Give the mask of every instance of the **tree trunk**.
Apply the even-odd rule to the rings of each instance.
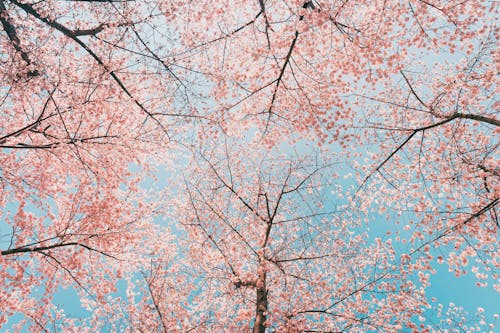
[[[265,333],[266,328],[265,324],[267,317],[267,310],[268,302],[267,297],[268,291],[266,287],[266,274],[264,270],[263,272],[259,274],[256,285],[256,310],[255,321],[252,333]]]

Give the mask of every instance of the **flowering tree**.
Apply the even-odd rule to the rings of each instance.
[[[114,48],[89,37],[100,34],[117,43],[123,39],[119,29],[132,29],[134,20],[141,21],[142,15],[135,15],[127,6],[111,5],[92,5],[4,1],[0,4],[1,42],[1,65],[0,187],[1,216],[0,233],[0,284],[0,325],[11,316],[22,314],[33,326],[33,330],[48,330],[52,322],[59,320],[60,310],[50,301],[60,287],[74,286],[83,298],[87,297],[103,305],[105,296],[116,289],[116,282],[125,272],[140,269],[142,255],[154,255],[157,240],[149,235],[157,233],[151,221],[155,205],[138,186],[142,176],[147,174],[149,167],[146,158],[151,159],[151,153],[161,151],[159,146],[166,134],[166,127],[152,135],[159,124],[146,108],[146,102],[138,100],[136,96],[144,97],[145,83],[140,86],[134,83],[146,79],[137,72],[133,79],[125,69],[133,59],[113,52]],[[156,78],[147,76],[151,84],[159,84]]]
[[[184,176],[184,196],[177,193],[170,203],[170,215],[180,223],[176,230],[180,253],[177,258],[156,261],[137,284],[146,302],[133,312],[135,318],[144,313],[144,319],[134,324],[146,331],[187,331],[314,332],[430,330],[456,328],[465,330],[478,327],[487,329],[484,313],[479,309],[476,318],[468,318],[462,309],[453,306],[444,313],[440,306],[427,323],[416,324],[430,315],[431,301],[425,293],[436,264],[432,257],[442,242],[453,235],[457,228],[419,238],[414,235],[424,232],[418,228],[412,233],[391,238],[371,237],[367,228],[372,222],[366,220],[366,212],[356,203],[342,196],[350,189],[339,181],[344,162],[333,162],[316,155],[279,152],[256,145],[239,146],[235,141],[217,141],[211,144],[205,140],[204,148],[196,153],[196,164]],[[484,212],[480,212],[461,221],[464,226],[477,221]],[[118,323],[130,328],[128,321],[119,318]]]
[[[179,32],[192,54],[190,63],[204,73],[209,73],[214,85],[212,95],[218,102],[212,110],[226,133],[236,135],[249,126],[257,127],[257,140],[271,147],[287,137],[292,139],[310,138],[326,151],[341,149],[354,170],[358,185],[351,195],[361,211],[384,213],[389,221],[402,224],[404,228],[413,231],[409,240],[418,251],[431,246],[453,249],[438,257],[439,262],[446,260],[457,276],[463,274],[470,257],[477,257],[473,268],[482,286],[489,276],[497,280],[498,224],[498,144],[499,122],[496,116],[498,105],[494,98],[497,79],[498,33],[494,17],[498,10],[494,4],[470,1],[260,1],[236,3],[200,3],[194,8],[189,7],[190,17],[178,15],[172,19],[184,28]],[[213,36],[199,42],[207,31]],[[416,266],[433,265],[429,261]]]
[[[185,213],[181,221],[189,233],[185,247],[189,249],[186,262],[191,262],[192,275],[201,280],[197,285],[194,318],[203,322],[212,331],[237,331],[249,327],[252,332],[265,332],[267,328],[276,332],[398,330],[410,322],[413,315],[421,313],[425,300],[422,291],[408,277],[390,242],[367,240],[366,227],[351,209],[339,203],[335,209],[323,206],[329,191],[339,190],[334,170],[338,165],[327,165],[317,158],[302,157],[298,160],[285,156],[274,156],[265,150],[239,147],[237,151],[226,147],[226,153],[216,150],[212,151],[210,156],[201,155],[200,167],[204,169],[201,178],[189,177],[186,186],[189,198],[181,208]],[[251,160],[240,157],[253,156]],[[410,310],[399,311],[404,306]]]
[[[469,262],[479,286],[488,287],[498,276],[499,123],[495,98],[498,66],[496,3],[480,1],[348,1],[263,0],[247,1],[42,1],[0,0],[0,94],[0,200],[2,206],[0,230],[0,325],[17,313],[37,331],[76,327],[139,331],[234,330],[323,331],[425,329],[414,324],[429,303],[424,290],[435,265],[445,261],[456,275],[466,274]],[[79,323],[65,316],[53,301],[53,294],[67,285],[76,288],[92,314],[90,320]],[[163,164],[174,164],[163,195],[149,195],[141,182]],[[381,216],[392,224],[386,239],[375,239],[364,229]],[[152,218],[160,213],[168,217],[169,232],[160,229]],[[120,280],[128,281],[127,297],[112,295]],[[173,144],[190,152],[181,157]]]

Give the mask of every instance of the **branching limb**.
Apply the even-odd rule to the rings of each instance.
[[[10,41],[15,50],[21,55],[21,57],[28,67],[32,62],[27,52],[22,48],[20,39],[19,39],[16,28],[13,24],[10,23],[10,18],[4,3],[4,0],[0,0],[0,22]],[[28,72],[28,76],[32,77],[40,75],[38,74],[40,73],[36,70],[31,70]]]
[[[32,5],[23,3],[16,0],[11,0],[11,2],[23,10],[28,14],[43,22],[52,28],[58,31],[76,43],[84,49],[96,62],[99,65],[107,72],[119,87],[134,103],[142,111],[149,117],[155,121],[160,128],[168,135],[168,131],[160,121],[149,111],[144,106],[144,105],[135,98],[115,72],[109,68],[99,56],[85,43],[84,43],[74,31],[61,24],[56,21],[47,18],[43,16],[34,9]]]

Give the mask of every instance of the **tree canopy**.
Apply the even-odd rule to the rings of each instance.
[[[499,293],[499,229],[498,212],[500,168],[498,157],[500,126],[497,95],[499,53],[496,2],[451,0],[327,0],[177,1],[155,0],[0,0],[0,328],[16,332],[300,332],[493,331],[494,320],[481,309],[467,317],[455,304],[446,310],[429,296],[431,276],[442,265],[456,276],[473,275],[478,286]],[[76,291],[84,316],[71,316],[56,295],[67,288]]]

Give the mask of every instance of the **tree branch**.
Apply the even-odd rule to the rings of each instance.
[[[12,0],[10,1],[30,15],[43,22],[54,29],[60,32],[78,44],[106,71],[125,94],[149,117],[154,120],[163,131],[168,135],[168,131],[158,119],[144,107],[142,103],[138,101],[126,87],[124,83],[120,79],[113,70],[110,70],[106,64],[102,60],[91,48],[80,39],[78,37],[74,31],[57,22],[42,16],[29,4],[21,3],[16,0]]]
[[[25,52],[21,46],[21,43],[16,30],[15,26],[10,23],[10,17],[4,4],[4,0],[0,0],[0,22],[10,41],[15,50],[20,53],[22,59],[28,66],[32,64],[31,60],[27,53]],[[31,70],[28,72],[28,76],[32,77],[40,75],[38,74],[40,73],[36,70]]]

